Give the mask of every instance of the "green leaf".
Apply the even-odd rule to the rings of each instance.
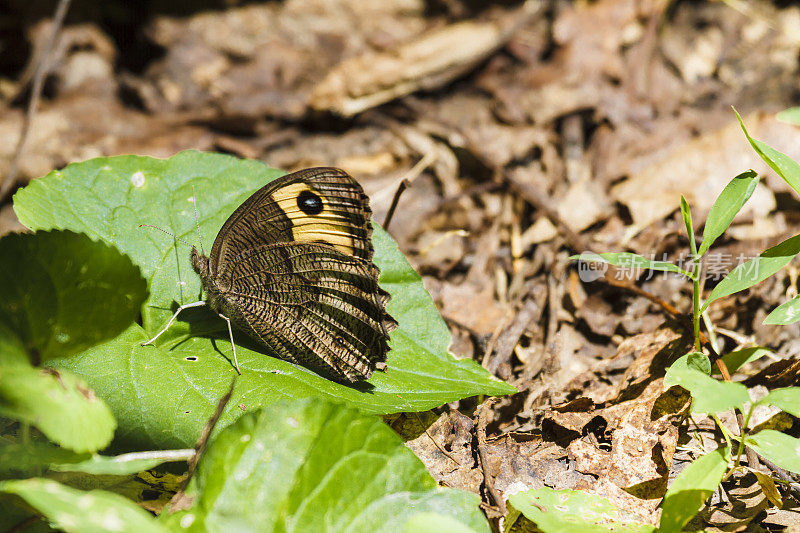
[[[668,370],[668,373],[670,369],[674,372],[678,370],[683,371],[687,369],[692,369],[697,371],[706,375],[710,375],[712,370],[710,361],[706,355],[700,352],[689,352],[675,361]]]
[[[165,324],[176,305],[197,301],[201,282],[189,263],[189,249],[158,231],[138,227],[142,223],[155,224],[189,241],[198,242],[191,194],[194,190],[206,251],[227,216],[258,188],[283,173],[259,163],[218,154],[184,152],[165,160],[134,156],[102,158],[74,164],[35,181],[15,195],[14,208],[23,224],[33,228],[67,228],[87,233],[116,246],[133,259],[148,280],[151,294],[142,311],[144,328],[134,325],[110,342],[54,364],[81,374],[112,408],[123,429],[121,437],[136,446],[173,448],[193,445],[219,397],[225,393],[234,373],[231,348],[225,323],[207,309],[188,310],[153,347],[138,345]],[[375,413],[423,410],[476,394],[505,394],[515,392],[515,388],[494,378],[473,360],[456,360],[447,350],[451,335],[418,277],[388,234],[377,227],[374,235],[375,261],[381,270],[380,284],[393,295],[387,309],[401,325],[392,333],[387,372],[373,373],[369,393],[325,379],[305,369],[272,357],[237,332],[237,354],[243,374],[221,425],[232,422],[245,409],[252,409],[285,398],[321,397],[333,399]]]
[[[93,241],[85,235],[66,231],[55,231],[33,234],[12,234],[0,239],[0,269],[3,273],[5,282],[0,284],[0,322],[21,340],[27,351],[38,359],[72,355],[116,336],[135,320],[147,295],[146,283],[130,259],[108,244]]]
[[[746,443],[754,449],[758,454],[762,455],[779,466],[795,473],[800,473],[800,439],[795,438],[783,433],[773,430],[767,429],[750,436],[746,437]]]
[[[766,279],[788,264],[800,251],[800,235],[796,235],[770,248],[755,258],[739,265],[729,272],[711,292],[701,309],[701,313],[715,300],[749,288]]]
[[[117,423],[106,404],[89,389],[83,381],[69,372],[36,368],[31,366],[13,365],[0,367],[0,415],[34,425],[51,440],[66,448],[79,452],[88,452],[102,449],[110,443]]]
[[[780,305],[776,308],[764,319],[763,324],[768,325],[788,325],[800,321],[800,297],[796,297]]]
[[[781,121],[796,125],[800,125],[800,107],[794,107],[782,111],[776,114],[776,119]]]
[[[745,403],[751,401],[746,387],[740,383],[716,381],[707,374],[687,364],[690,353],[679,359],[668,369],[664,378],[665,389],[675,385],[679,385],[690,392],[692,397],[692,412],[699,413],[714,413],[738,407],[743,407]]]
[[[0,368],[11,366],[16,366],[31,367],[30,356],[22,340],[17,333],[12,330],[10,326],[0,322]]]
[[[597,254],[589,253],[574,255],[569,258],[571,260],[589,262],[606,262],[618,267],[639,270],[647,269],[657,271],[671,272],[691,277],[691,274],[681,269],[676,265],[672,263],[664,261],[653,261],[635,253],[625,252],[599,253]]]
[[[403,531],[407,533],[475,533],[475,530],[465,525],[451,516],[430,512],[422,512],[414,515],[406,522]]]
[[[48,442],[33,441],[26,444],[7,442],[0,442],[0,477],[4,478],[13,477],[26,477],[34,475],[39,475],[48,469],[51,464],[77,462],[87,460],[92,456],[88,453],[79,453],[56,446]]]
[[[641,523],[632,519],[604,498],[584,492],[568,490],[555,490],[545,487],[512,494],[508,500],[512,507],[522,513],[536,525],[537,530],[546,533],[597,533],[612,532],[639,533],[651,532],[656,529],[651,525]]]
[[[740,125],[748,141],[752,147],[763,160],[783,179],[797,192],[800,193],[800,165],[788,156],[764,143],[751,137],[745,127],[741,117],[735,109],[734,110]]]
[[[771,353],[773,351],[763,347],[757,346],[755,347],[749,347],[734,351],[724,355],[722,359],[726,367],[731,374],[733,373],[743,365],[756,360]],[[719,374],[719,370],[715,366],[714,373]]]
[[[79,453],[42,441],[34,441],[25,444],[16,442],[0,442],[0,477],[15,477],[39,475],[47,471],[70,472],[79,472],[94,475],[110,475],[123,476],[138,473],[168,462],[187,461],[194,453],[194,449],[146,451],[112,456],[104,456],[86,453]]]
[[[113,493],[97,490],[85,492],[68,487],[51,480],[38,478],[0,482],[0,491],[18,495],[50,520],[53,525],[67,532],[86,533],[151,533],[168,531],[146,511],[128,499]]]
[[[479,508],[480,498],[472,493],[439,487],[420,460],[403,444],[402,439],[377,417],[362,414],[350,408],[313,399],[277,402],[262,410],[244,415],[238,421],[221,432],[210,444],[186,492],[195,499],[190,509],[172,514],[163,512],[162,518],[171,528],[192,531],[400,531],[405,522],[421,512],[431,512],[452,517],[473,530],[488,532],[490,528]]]
[[[729,458],[729,449],[725,447],[716,450],[699,458],[687,466],[672,483],[666,492],[662,506],[662,513],[658,531],[667,533],[680,531],[699,510],[720,483],[727,469]]]
[[[683,195],[681,195],[680,204],[681,211],[690,245],[692,255],[695,256],[697,255],[696,245],[694,231],[691,213],[688,203]]]
[[[186,462],[194,451],[192,448],[183,450],[164,450],[123,454],[115,456],[108,456],[94,455],[86,460],[73,462],[64,462],[50,465],[50,470],[65,472],[80,472],[95,475],[128,475],[152,469],[162,464],[170,462]]]
[[[711,375],[711,363],[708,357],[701,352],[691,352],[685,355],[685,359],[681,358],[687,368],[691,368],[701,372],[706,375]],[[672,364],[682,366],[677,361]]]
[[[715,201],[708,215],[704,228],[702,242],[698,253],[701,257],[706,252],[719,236],[721,236],[753,193],[759,181],[759,177],[755,171],[749,170],[734,177],[726,186]]]
[[[760,404],[766,404],[775,406],[788,413],[796,417],[800,417],[800,387],[787,387],[774,390],[769,393],[758,402]]]

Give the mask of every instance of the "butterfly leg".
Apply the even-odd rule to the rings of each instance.
[[[146,341],[141,343],[142,346],[149,345],[153,343],[156,339],[166,331],[167,331],[177,317],[184,309],[206,305],[206,302],[201,300],[201,301],[191,303],[180,306],[173,315],[161,331],[158,332],[155,336],[150,339]]]
[[[236,349],[233,336],[231,322],[229,318],[225,316],[220,313],[217,314],[226,321],[228,328],[232,347],[234,360],[235,368],[238,374],[241,375],[236,354]]]

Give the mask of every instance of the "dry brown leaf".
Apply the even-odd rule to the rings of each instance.
[[[466,21],[456,23],[429,32],[387,51],[366,53],[346,60],[333,68],[313,90],[309,102],[314,109],[333,112],[346,117],[352,116],[371,108],[422,89],[432,89],[443,85],[468,71],[506,43],[516,28],[539,12],[541,6],[538,2],[528,1],[518,12],[507,16],[501,21],[484,22]]]
[[[709,525],[721,531],[737,531],[742,529],[752,522],[757,515],[769,507],[769,501],[765,494],[757,477],[753,472],[747,471],[745,475],[733,475],[725,485],[725,491],[726,497],[725,501],[717,501],[703,509],[699,514],[704,523],[700,525],[700,521],[696,519],[689,523],[687,527],[693,529],[699,526],[704,528]]]
[[[475,461],[472,448],[473,438],[473,420],[457,411],[448,411],[432,421],[425,420],[426,428],[414,423],[420,421],[416,414],[405,415],[409,422],[418,428],[414,431],[415,438],[406,441],[406,445],[422,460],[429,472],[441,485],[478,493],[483,480],[483,476]]]
[[[627,180],[611,189],[612,197],[627,206],[636,225],[643,227],[664,218],[679,207],[681,193],[685,196],[692,208],[695,220],[703,221],[717,196],[734,176],[750,168],[767,177],[770,188],[758,187],[736,219],[762,218],[775,209],[776,205],[773,191],[785,191],[787,186],[775,179],[773,173],[749,146],[735,118],[731,115],[731,122],[724,128],[707,133],[689,141],[673,150],[662,159],[635,173]],[[751,135],[786,153],[795,159],[800,159],[800,136],[793,126],[776,122],[774,118],[755,113],[745,116],[744,121]]]

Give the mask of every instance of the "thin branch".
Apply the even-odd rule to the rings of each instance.
[[[485,449],[486,439],[487,414],[491,406],[494,402],[496,398],[490,398],[478,407],[476,430],[478,454],[484,479],[484,484],[495,505],[499,508],[502,516],[507,515],[507,507],[501,495],[494,485],[494,480],[488,472],[488,457]]]
[[[198,464],[206,449],[210,437],[220,418],[232,396],[237,379],[237,376],[233,376],[228,391],[218,401],[215,411],[205,424],[197,443],[193,451],[193,455],[188,461],[188,472],[179,489],[169,502],[168,509],[172,512],[189,508],[192,502],[192,498],[188,496],[185,491],[196,470]]]
[[[401,179],[395,192],[389,209],[383,223],[383,229],[387,231],[391,222],[402,194],[424,170],[436,160],[437,155],[435,151],[430,151],[423,156]]]

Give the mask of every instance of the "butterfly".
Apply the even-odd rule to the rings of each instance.
[[[309,168],[280,177],[254,193],[231,214],[218,233],[209,256],[192,246],[191,265],[200,277],[206,300],[182,305],[158,334],[143,344],[150,344],[168,329],[180,312],[186,308],[206,305],[227,322],[237,373],[239,368],[233,336],[233,328],[245,333],[275,356],[306,367],[338,382],[355,383],[368,379],[374,370],[386,370],[389,334],[398,324],[385,310],[390,295],[378,285],[379,269],[373,262],[371,211],[368,198],[359,184],[344,171],[334,168]]]

